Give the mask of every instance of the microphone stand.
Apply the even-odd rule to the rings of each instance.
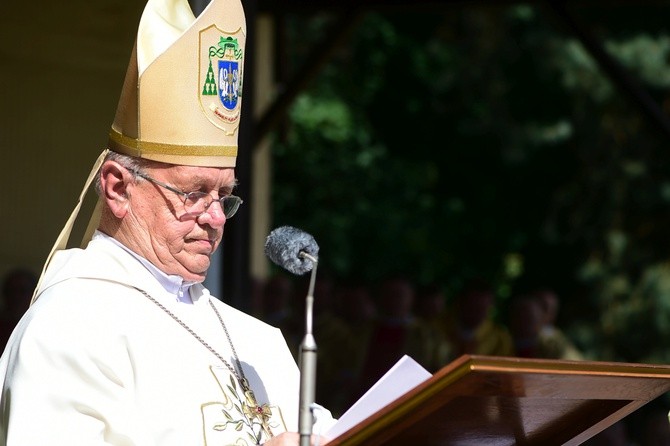
[[[308,254],[301,250],[299,257],[308,259],[313,262],[309,287],[306,299],[305,316],[305,334],[302,342],[300,346],[300,380],[299,413],[298,427],[300,438],[300,446],[310,446],[312,432],[314,420],[312,409],[315,399],[317,347],[312,331],[313,307],[314,296],[313,296],[318,259]]]

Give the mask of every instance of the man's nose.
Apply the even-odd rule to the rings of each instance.
[[[200,223],[205,223],[215,228],[223,226],[227,220],[223,210],[222,203],[218,200],[213,200],[209,206],[199,217]]]

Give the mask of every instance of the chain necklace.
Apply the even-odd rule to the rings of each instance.
[[[254,394],[246,378],[237,354],[226,326],[219,312],[211,300],[207,301],[216,315],[223,329],[231,348],[236,365],[239,372],[220,354],[212,347],[190,327],[161,303],[145,291],[136,287],[132,287],[141,293],[162,310],[194,337],[198,341],[221,361],[235,377],[239,383],[248,401],[255,407],[259,407]]]

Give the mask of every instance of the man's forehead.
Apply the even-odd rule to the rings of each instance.
[[[212,187],[233,187],[236,183],[234,168],[226,167],[205,167],[178,165],[174,165],[165,169],[167,174],[172,181],[177,182],[183,185],[191,185],[195,186],[206,185]]]

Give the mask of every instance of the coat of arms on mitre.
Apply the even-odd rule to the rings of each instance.
[[[239,42],[244,40],[241,28],[235,33],[227,33],[212,25],[200,32],[200,76],[202,87],[199,97],[201,106],[207,117],[213,124],[222,129],[229,135],[233,135],[239,126],[241,106],[244,50]]]

